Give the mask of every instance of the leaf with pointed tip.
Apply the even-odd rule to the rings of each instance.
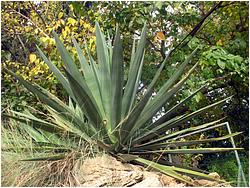
[[[18,150],[22,150],[24,152],[30,152],[32,149],[32,151],[43,152],[52,152],[56,150],[56,151],[65,152],[71,151],[71,149],[69,148],[58,147],[52,146],[37,146],[29,147],[31,146],[24,147],[20,147],[16,146],[18,147],[5,147],[1,148],[3,152],[4,151],[12,151],[16,152]]]
[[[184,104],[194,96],[205,87],[207,86],[205,85],[204,85],[190,95],[174,106],[170,109],[161,117],[156,121],[151,123],[151,124],[147,126],[143,129],[140,132],[140,134],[144,133],[153,128],[158,126],[158,125],[162,124],[167,121],[172,122],[173,122],[174,118],[183,112],[179,111],[178,111],[183,105]]]
[[[171,98],[183,85],[194,70],[196,67],[198,63],[196,63],[184,77],[176,84],[164,95],[162,96],[165,97],[160,100],[162,101],[156,101],[152,107],[146,111],[144,110],[147,109],[147,105],[145,108],[142,113],[143,115],[140,117],[141,121],[139,119],[133,128],[130,132],[128,137],[131,137],[143,124],[141,123],[145,123],[150,120],[149,116],[150,117],[152,118],[153,116],[159,109],[161,107],[169,100],[171,99]],[[143,134],[143,136],[151,133],[157,128],[153,128],[152,131],[150,130]],[[170,121],[172,121],[171,119]]]
[[[216,138],[205,139],[199,140],[180,141],[172,141],[161,143],[156,143],[156,142],[152,144],[152,143],[150,144],[140,145],[130,149],[130,151],[136,151],[153,150],[169,148],[174,148],[182,146],[187,146],[200,144],[207,143],[224,140],[237,135],[241,134],[243,132],[236,132],[236,133],[225,135],[227,136],[224,136]]]
[[[100,83],[101,93],[101,97],[107,120],[106,118],[106,121],[109,128],[111,124],[110,119],[111,113],[110,115],[111,109],[111,85],[110,68],[109,57],[108,48],[103,34],[98,23],[96,23],[96,45],[98,61],[99,69],[99,75],[98,75]]]
[[[40,128],[44,130],[50,131],[51,132],[55,132],[59,131],[59,127],[55,124],[50,123],[37,118],[29,117],[26,115],[22,113],[18,114],[18,116],[14,116],[7,114],[2,114],[3,117],[14,119],[14,120],[19,122],[28,124],[34,126],[32,127]]]
[[[151,161],[141,158],[137,158],[136,160],[135,158],[135,161],[149,166],[149,167],[154,168],[154,169],[159,171],[169,176],[177,179],[190,185],[193,185],[194,187],[194,183],[186,178],[180,174],[174,171],[174,169],[169,166],[163,165],[161,165],[155,162]]]
[[[151,154],[155,153],[168,154],[197,154],[210,153],[225,152],[230,151],[241,150],[245,148],[197,148],[195,149],[169,149],[157,150],[143,151],[139,151],[131,152],[131,154]]]
[[[67,80],[57,67],[49,60],[38,46],[37,47],[37,48],[39,52],[40,55],[44,61],[49,67],[50,69],[62,85],[66,91],[69,95],[70,97],[74,98],[74,96]]]
[[[189,132],[191,132],[192,135],[195,134],[208,130],[219,127],[225,125],[225,123],[222,123],[218,125],[215,123],[217,123],[224,119],[223,117],[222,119],[211,122],[201,125],[184,129],[180,131],[176,131],[172,133],[170,133],[164,136],[159,137],[158,139],[152,140],[143,144],[137,146],[145,146],[147,145],[156,143],[161,142],[165,140],[171,139],[173,136],[173,139],[179,138],[184,136],[184,137],[186,136],[181,134]],[[213,125],[216,124],[215,126],[210,126]],[[178,136],[181,135],[182,135],[182,136]],[[175,137],[176,136],[178,137]]]
[[[94,99],[89,96],[85,90],[70,74],[66,69],[65,71],[67,76],[72,90],[74,94],[79,106],[89,119],[90,122],[96,127],[101,129],[101,124],[102,120],[96,106]]]
[[[42,101],[59,113],[67,119],[76,123],[76,125],[81,126],[83,125],[83,121],[82,123],[72,112],[68,106],[67,106],[61,101],[56,97],[47,91],[43,88],[36,86],[33,85],[21,78],[11,71],[10,71],[6,69],[7,72],[15,77],[29,90],[37,96]],[[79,127],[77,128],[79,136],[82,136],[87,142],[91,142],[92,139],[91,139],[83,132],[79,130]]]
[[[176,113],[183,105],[184,104],[191,99],[199,92],[207,86],[205,85],[201,87],[187,97],[177,104],[171,108],[161,117],[156,121],[150,125],[145,128],[150,129],[159,125],[165,122],[171,118],[172,116],[172,115],[176,114]]]
[[[165,132],[170,129],[180,125],[182,123],[189,120],[190,119],[205,112],[210,109],[216,106],[220,105],[224,103],[232,98],[232,96],[231,96],[227,98],[219,101],[217,102],[202,108],[196,111],[184,116],[179,116],[181,117],[177,119],[173,122],[174,121],[168,121],[150,130],[146,133],[142,135],[138,138],[136,138],[133,142],[133,144],[137,142],[139,142],[151,139],[152,138],[156,136],[154,135],[159,135]]]
[[[14,73],[11,71],[7,69],[4,70],[6,71],[17,79],[18,79],[20,83],[24,85],[28,90],[37,96],[40,100],[48,105],[57,111],[61,113],[63,113],[67,114],[69,111],[69,110],[58,98],[51,94],[47,92],[47,91],[40,87],[32,85],[32,84],[22,78],[18,76]]]
[[[120,136],[122,139],[123,144],[124,143],[126,142],[128,138],[127,139],[123,139],[123,138],[127,138],[126,137],[138,119],[144,108],[149,100],[151,96],[155,85],[166,63],[169,57],[169,54],[164,60],[159,68],[156,73],[145,94],[136,106],[134,107],[126,120],[126,122],[121,125],[120,132]]]
[[[43,88],[37,85],[35,85],[35,86],[40,89],[38,91],[42,92],[43,95],[49,98],[49,101],[51,101],[57,104],[60,108],[61,109],[57,109],[47,103],[48,105],[49,106],[64,118],[68,121],[74,123],[74,125],[78,128],[76,128],[78,131],[78,135],[79,135],[84,138],[87,142],[90,142],[92,140],[86,134],[93,135],[93,133],[96,133],[96,130],[92,129],[91,132],[86,132],[82,130],[87,130],[83,128],[84,123],[75,113],[71,111],[69,107],[66,105],[59,99]],[[46,103],[46,101],[43,101],[43,99],[39,97],[42,101]]]
[[[24,123],[23,122],[22,126],[24,129],[30,136],[32,138],[36,141],[34,142],[49,142],[41,133],[32,127]]]
[[[59,154],[55,155],[45,156],[39,157],[29,158],[21,160],[22,161],[55,161],[63,159],[66,157],[66,154]]]
[[[57,48],[60,54],[65,65],[67,70],[75,80],[77,80],[80,85],[84,80],[83,77],[78,68],[74,62],[71,56],[59,38],[57,34],[53,31],[52,33],[55,39]]]
[[[141,36],[134,55],[132,53],[132,58],[131,60],[129,72],[128,76],[128,80],[125,86],[124,94],[122,104],[122,118],[126,117],[128,113],[132,108],[135,101],[135,95],[138,88],[138,86],[140,78],[140,74],[142,67],[144,53],[145,49],[146,39],[146,32],[147,30],[146,23],[143,28]]]
[[[77,144],[78,143],[72,142],[70,135],[67,135],[67,139],[65,139],[65,135],[60,135],[60,136],[56,134],[46,131],[38,129],[40,132],[48,141],[47,143],[41,142],[43,143],[39,142],[37,143],[40,145],[52,146],[59,147],[55,149],[73,150],[79,148]],[[76,137],[75,135],[74,137]]]
[[[98,82],[96,79],[92,69],[91,65],[89,65],[79,45],[73,37],[73,42],[77,51],[79,59],[84,75],[85,80],[88,87],[97,104],[99,110],[101,114],[102,118],[104,118],[104,111],[101,99],[101,96],[99,88]]]
[[[164,84],[158,93],[154,98],[153,100],[149,101],[149,102],[144,109],[142,113],[144,115],[139,117],[137,122],[135,126],[134,125],[134,130],[132,130],[130,135],[134,134],[134,131],[139,129],[139,128],[147,123],[167,101],[173,94],[179,90],[181,86],[185,83],[186,80],[194,70],[198,63],[195,64],[183,79],[170,89],[173,84],[178,80],[183,73],[185,69],[185,68],[195,54],[198,49],[197,47],[192,53],[180,66],[175,72],[171,78]],[[166,97],[166,93],[168,93],[168,98]]]
[[[112,56],[111,78],[112,84],[112,113],[111,111],[112,117],[111,116],[112,122],[112,131],[120,121],[121,119],[122,97],[123,91],[123,82],[124,78],[123,61],[123,54],[122,41],[121,41],[119,28],[117,26],[116,36],[115,36],[113,53]]]
[[[178,68],[166,83],[165,83],[157,94],[155,98],[156,100],[158,96],[161,97],[166,91],[170,89],[170,88],[180,77],[183,73],[186,67],[190,62],[192,58],[193,58],[197,51],[198,51],[199,47],[197,47],[185,60]],[[150,104],[149,105],[150,107]]]
[[[183,138],[196,134],[210,130],[224,126],[226,123],[225,121],[224,123],[222,123],[211,126],[197,130],[189,133],[174,137],[175,138],[166,139],[169,140],[176,140],[182,138]]]
[[[175,171],[182,173],[191,175],[196,177],[205,179],[213,181],[221,182],[222,183],[226,183],[226,181],[224,180],[220,180],[222,179],[215,178],[210,175],[207,175],[207,174],[196,171],[183,168],[179,168],[179,167],[172,166],[171,168]]]
[[[47,108],[47,109],[53,118],[52,121],[55,124],[59,127],[66,132],[72,133],[77,136],[77,135],[82,138],[86,141],[90,143],[92,143],[94,138],[95,138],[95,134],[97,134],[97,132],[92,125],[79,120],[77,117],[73,117],[75,118],[71,120],[69,119],[65,119],[65,117],[60,114],[57,113],[57,112],[50,108]]]

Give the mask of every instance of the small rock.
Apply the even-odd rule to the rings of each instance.
[[[155,174],[151,172],[144,171],[143,174],[143,179],[142,181],[138,183],[131,187],[162,187],[163,185],[160,180],[159,177],[159,175],[157,174]]]
[[[208,175],[213,178],[218,179],[220,179],[220,177],[218,173],[214,172],[213,173],[209,173]]]
[[[185,187],[185,184],[181,183],[177,183],[175,179],[169,176],[163,174],[160,179],[163,185],[163,186],[170,187]]]

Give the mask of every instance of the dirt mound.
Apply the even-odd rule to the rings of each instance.
[[[164,187],[162,186],[171,187],[183,187],[187,186],[187,185],[178,181],[171,177],[162,174],[158,172],[151,172],[140,166],[128,164],[123,163],[110,156],[102,156],[91,159],[87,159],[82,163],[78,162],[73,169],[75,176],[75,180],[76,178],[78,186],[96,187],[107,186],[111,186],[120,187],[124,186],[137,187]],[[219,186],[217,182],[210,181],[206,180],[192,180],[198,186]]]

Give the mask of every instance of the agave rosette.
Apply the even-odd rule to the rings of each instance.
[[[241,148],[195,148],[189,149],[188,146],[223,140],[239,134],[238,132],[221,137],[197,140],[180,140],[180,139],[225,125],[221,120],[214,121],[177,131],[173,129],[216,106],[221,105],[232,97],[227,98],[190,113],[178,113],[184,104],[205,87],[199,89],[175,105],[166,109],[166,113],[156,121],[151,121],[157,112],[178,92],[198,64],[196,63],[191,69],[186,71],[187,66],[199,48],[195,49],[177,69],[169,80],[163,85],[152,100],[152,94],[158,79],[169,57],[167,56],[157,71],[152,81],[148,86],[144,95],[137,101],[137,92],[141,77],[145,49],[147,28],[145,24],[137,44],[134,39],[128,75],[125,83],[123,51],[119,29],[117,27],[114,43],[107,41],[97,22],[96,25],[96,39],[97,63],[92,56],[86,46],[87,58],[75,39],[72,40],[77,51],[80,64],[79,68],[55,32],[53,33],[58,50],[64,63],[64,71],[60,71],[46,56],[38,47],[39,52],[44,61],[60,82],[69,95],[69,104],[66,104],[54,95],[37,85],[32,84],[18,76],[10,70],[5,70],[14,76],[30,91],[46,104],[50,118],[49,120],[39,118],[29,113],[14,112],[5,115],[22,123],[31,137],[39,144],[40,149],[54,150],[60,148],[59,154],[45,157],[28,159],[26,160],[57,160],[64,157],[70,150],[78,150],[80,146],[78,142],[83,140],[88,143],[95,144],[109,153],[125,161],[131,161],[150,166],[168,175],[192,185],[191,181],[181,174],[187,174],[213,180],[215,179],[195,169],[181,167],[168,161],[168,154],[183,154],[220,152],[236,150]],[[66,138],[70,140],[70,144],[65,142]]]

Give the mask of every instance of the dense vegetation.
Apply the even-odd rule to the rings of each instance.
[[[245,132],[236,137],[237,145],[245,149],[245,157],[248,158],[248,41],[248,2],[224,2],[216,6],[216,2],[114,2],[110,3],[100,2],[43,2],[36,4],[28,2],[3,2],[2,7],[2,50],[1,54],[2,60],[2,68],[8,68],[24,79],[40,85],[59,97],[63,101],[68,103],[68,97],[65,91],[44,62],[37,50],[36,45],[44,51],[54,65],[63,70],[62,60],[57,51],[55,41],[52,34],[53,29],[58,35],[75,62],[79,63],[77,49],[72,45],[71,38],[73,36],[86,54],[85,45],[86,43],[94,59],[99,56],[96,52],[95,22],[98,21],[106,35],[110,35],[110,42],[114,44],[116,23],[118,23],[123,43],[124,61],[126,65],[130,64],[131,49],[133,42],[131,36],[139,37],[146,20],[148,26],[145,46],[147,53],[145,53],[143,69],[140,81],[139,94],[143,93],[144,88],[148,88],[157,70],[163,62],[171,48],[175,49],[162,72],[154,89],[156,93],[165,82],[173,75],[175,71],[193,50],[202,46],[199,56],[194,58],[199,64],[179,92],[172,97],[157,114],[163,114],[167,108],[181,101],[209,81],[209,86],[199,92],[181,109],[181,114],[190,113],[208,105],[234,95],[233,99],[230,103],[226,103],[222,108],[214,108],[180,125],[176,131],[180,131],[187,127],[198,125],[216,120],[226,116],[234,132]],[[28,105],[47,113],[47,109],[31,95],[10,74],[2,73],[2,114],[10,108],[20,112]],[[199,161],[205,161],[209,158],[208,154],[201,155],[194,154],[186,156],[180,155],[181,160],[187,165],[199,166]],[[227,130],[221,127],[198,136],[192,136],[189,140],[220,137],[227,134]],[[207,146],[218,147],[231,147],[230,141],[219,141]],[[175,48],[188,35],[181,47]],[[125,76],[129,71],[129,66],[125,66]],[[206,17],[207,13],[214,7],[217,7]],[[143,97],[138,94],[138,102]],[[188,71],[193,64],[187,66]],[[207,19],[202,22],[203,17]]]

